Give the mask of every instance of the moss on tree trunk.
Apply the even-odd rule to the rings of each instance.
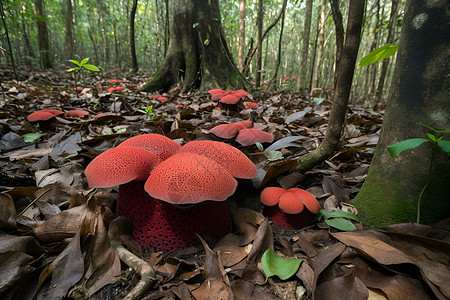
[[[172,86],[180,83],[184,91],[196,88],[209,89],[215,87],[240,89],[250,88],[249,84],[236,67],[228,48],[221,23],[220,10],[217,0],[173,0],[172,5],[171,33],[168,52],[164,62],[154,75],[152,80],[142,87],[141,91],[167,90]]]
[[[426,143],[414,149],[402,152],[394,159],[390,157],[386,147],[402,140],[419,137],[425,138],[429,130],[419,124],[423,123],[439,130],[450,130],[450,99],[448,91],[448,71],[450,67],[450,38],[448,34],[450,27],[446,13],[448,5],[445,1],[436,2],[434,6],[427,6],[426,2],[418,1],[408,1],[399,46],[397,61],[379,141],[368,175],[361,190],[352,202],[357,207],[364,224],[373,227],[380,227],[389,224],[403,222],[415,222],[417,215],[417,200],[422,189],[426,185],[430,170],[431,147]],[[428,186],[424,192],[421,202],[421,223],[433,223],[450,216],[450,158],[441,151],[436,151]],[[449,140],[449,134],[443,138]]]

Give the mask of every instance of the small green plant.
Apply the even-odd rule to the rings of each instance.
[[[320,210],[316,218],[320,221],[323,219],[328,226],[333,227],[339,230],[344,231],[352,231],[356,230],[356,226],[349,220],[353,220],[357,222],[361,222],[353,213],[344,211],[332,211]]]
[[[77,66],[66,70],[66,72],[75,74],[74,75],[75,85],[75,88],[78,95],[78,74],[82,74],[84,70],[96,71],[100,71],[99,68],[93,65],[87,63],[89,60],[89,58],[86,58],[79,62],[78,61],[73,59],[69,60],[71,62]]]
[[[299,268],[302,261],[302,259],[294,259],[296,258],[289,259],[282,257],[278,255],[273,251],[269,248],[263,253],[261,260],[262,267],[264,272],[266,276],[266,282],[269,277],[276,275],[282,280],[286,280],[295,274]]]
[[[391,157],[394,158],[400,153],[406,150],[412,149],[420,146],[425,143],[429,144],[432,148],[429,169],[426,183],[422,189],[420,193],[418,198],[417,217],[417,223],[421,222],[420,221],[420,213],[421,199],[426,188],[428,187],[431,174],[434,157],[437,150],[440,149],[450,157],[450,141],[443,140],[443,134],[450,133],[450,130],[437,130],[429,126],[424,124],[419,124],[434,132],[436,134],[427,133],[428,139],[422,138],[414,138],[405,140],[386,147],[389,152]]]
[[[153,105],[148,106],[145,110],[139,109],[138,108],[138,112],[144,113],[146,115],[152,120],[155,119],[157,115],[152,111],[153,107]]]
[[[22,135],[23,138],[26,143],[33,143],[38,141],[42,136],[42,134],[38,132],[39,133],[30,133]]]

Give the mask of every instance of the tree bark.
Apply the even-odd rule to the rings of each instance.
[[[422,1],[413,0],[407,1],[395,68],[380,136],[368,175],[361,190],[352,202],[357,208],[364,224],[370,227],[379,227],[395,223],[415,221],[419,196],[428,180],[429,184],[423,192],[421,203],[421,221],[430,224],[450,216],[450,158],[440,150],[435,152],[430,171],[430,162],[432,151],[430,145],[424,144],[414,149],[401,152],[396,159],[390,157],[386,147],[402,140],[413,138],[425,138],[430,131],[419,124],[425,124],[439,130],[450,130],[450,106],[448,88],[448,71],[450,67],[450,23],[448,17],[449,5],[448,1],[438,1],[430,5]],[[443,140],[450,140],[448,133]]]
[[[153,79],[142,87],[141,91],[167,90],[173,85],[182,83],[182,91],[190,90],[196,88],[207,89],[215,87],[244,89],[250,86],[234,64],[226,42],[221,22],[218,0],[177,0],[172,2],[171,32],[168,53],[162,65],[154,75]]]
[[[312,82],[311,91],[312,91],[319,86],[319,82],[321,73],[321,69],[322,60],[321,62],[324,46],[324,32],[326,17],[326,12],[327,2],[326,0],[322,0],[321,9],[320,20],[320,24],[317,43],[317,57],[315,63],[314,76]]]
[[[274,73],[268,85],[270,88],[275,81],[273,88],[276,88],[276,79],[281,61],[282,44],[282,40],[284,28],[285,12],[285,8],[287,7],[284,7],[282,14],[281,27],[279,37],[278,49],[276,65],[274,71]]]
[[[246,5],[246,0],[239,0],[240,5],[239,6],[239,18],[240,22],[239,29],[238,42],[239,46],[238,51],[238,67],[241,72],[243,71],[244,67],[245,36],[245,27]]]
[[[346,36],[341,61],[338,72],[339,72],[334,96],[333,97],[327,131],[324,139],[321,143],[318,148],[303,156],[298,159],[298,163],[297,170],[303,172],[308,170],[323,162],[334,153],[338,146],[340,141],[344,126],[347,108],[358,51],[361,39],[361,31],[365,5],[365,0],[351,0],[349,4],[349,12]]]
[[[133,0],[130,17],[130,50],[132,65],[132,72],[134,73],[138,72],[139,69],[138,64],[136,53],[135,42],[135,18],[137,7],[138,0]]]
[[[35,13],[37,21],[36,20],[38,31],[39,48],[40,56],[40,62],[41,68],[47,69],[48,68],[52,68],[52,64],[50,54],[49,47],[49,43],[46,19],[44,13],[43,0],[35,0]]]
[[[259,88],[261,84],[262,61],[262,51],[263,29],[263,0],[259,0],[258,3],[257,24],[257,62],[256,73],[255,77],[256,87]]]
[[[304,29],[302,37],[302,47],[299,65],[299,69],[298,73],[299,75],[297,81],[297,89],[298,91],[310,85],[306,81],[308,70],[308,55],[310,35],[311,24],[312,14],[312,8],[313,0],[307,0],[306,5],[305,16]]]
[[[65,0],[65,13],[66,11],[65,18],[65,43],[64,45],[65,57],[67,60],[75,58],[74,57],[74,51],[75,45],[74,40],[73,23],[73,19],[72,4],[71,0]]]
[[[392,3],[391,13],[389,22],[388,27],[388,36],[386,42],[386,44],[392,44],[394,40],[395,27],[394,24],[396,23],[399,4],[399,0],[393,0]],[[390,58],[386,58],[383,62],[382,64],[378,85],[376,92],[376,99],[378,103],[381,100],[383,93],[386,76],[388,67],[389,66]]]
[[[342,14],[339,7],[339,3],[338,0],[330,0],[331,9],[335,26],[336,43],[335,66],[335,70],[338,70],[342,54],[342,50],[344,41],[344,30],[343,25]],[[333,86],[335,86],[337,81],[337,72],[334,73],[333,82]]]

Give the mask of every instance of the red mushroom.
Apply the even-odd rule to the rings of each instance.
[[[241,130],[236,138],[236,142],[237,142],[244,146],[248,146],[254,144],[255,142],[266,143],[272,143],[274,139],[273,135],[267,132],[258,129],[252,128],[246,128],[248,129],[243,129]]]
[[[209,131],[220,138],[229,139],[234,138],[238,133],[241,130],[246,128],[250,128],[253,126],[252,121],[245,120],[243,121],[239,121],[235,123],[217,125]]]
[[[221,89],[213,89],[209,91],[210,95],[212,96],[216,94],[221,94],[225,93],[225,91]]]
[[[64,114],[64,112],[59,110],[51,109],[43,109],[45,110],[41,110],[31,113],[27,118],[30,122],[43,121],[49,120],[51,118],[58,115]]]
[[[125,141],[117,147],[100,154],[86,167],[86,176],[91,187],[102,187],[119,185],[116,214],[130,217],[134,223],[133,236],[144,248],[168,251],[176,251],[198,242],[196,233],[202,236],[207,235],[217,240],[231,230],[231,219],[224,200],[234,193],[237,183],[233,176],[246,178],[256,173],[256,167],[243,153],[231,146],[223,143],[209,141],[209,148],[206,141],[190,142],[181,148],[177,143],[163,136],[154,134],[145,134]],[[222,164],[220,159],[212,160],[211,156],[228,157],[229,162]],[[121,183],[108,177],[125,177]],[[175,205],[171,203],[186,204],[191,205]],[[212,153],[207,153],[208,147]],[[118,157],[112,157],[118,152]],[[119,174],[114,176],[108,174]]]
[[[305,190],[297,188],[292,188],[288,190],[276,187],[268,187],[261,192],[260,200],[265,206],[263,213],[267,218],[277,225],[284,228],[294,230],[298,230],[311,223],[314,218],[314,215],[318,213],[320,209],[318,202],[315,197]],[[305,206],[308,209],[304,209]]]
[[[240,100],[241,99],[231,94],[230,94],[222,97],[219,102],[226,104],[230,104],[232,105],[237,104]]]
[[[82,117],[89,114],[89,112],[84,110],[69,110],[67,113],[67,115],[72,116],[78,117]]]

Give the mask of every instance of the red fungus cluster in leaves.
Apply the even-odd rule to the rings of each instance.
[[[314,215],[318,213],[320,209],[317,199],[311,194],[305,190],[297,188],[292,188],[287,190],[277,187],[268,187],[263,190],[260,197],[261,202],[266,206],[263,212],[264,215],[275,224],[286,229],[296,230],[310,224],[314,218]]]
[[[275,137],[271,134],[254,127],[260,127],[259,125],[254,124],[250,121],[240,121],[238,122],[218,125],[211,129],[210,132],[219,137],[226,139],[231,139],[235,137],[237,142],[244,146],[252,145],[256,142],[265,143],[272,143]]]
[[[249,93],[244,90],[236,90],[238,91],[228,90],[227,91],[220,89],[213,89],[208,92],[211,94],[211,100],[215,101],[219,101],[219,105],[217,105],[221,108],[235,108],[237,107],[244,108],[244,107],[241,100],[245,99],[249,94]]]
[[[231,220],[225,200],[235,192],[238,183],[234,178],[253,178],[256,174],[256,166],[239,150],[227,144],[213,141],[193,141],[181,146],[168,138],[157,134],[145,134],[128,139],[115,148],[106,151],[99,155],[87,166],[85,173],[90,187],[111,187],[120,184],[117,203],[116,214],[130,217],[134,224],[133,237],[145,248],[160,251],[177,251],[199,242],[196,234],[218,239],[231,231]]]
[[[116,92],[125,93],[124,88],[120,86],[116,86],[118,87],[112,87],[108,88],[108,92]]]
[[[43,109],[45,110],[41,110],[34,112],[27,116],[28,121],[33,122],[46,121],[56,116],[64,115],[65,113],[67,116],[78,117],[82,117],[89,114],[89,112],[84,110],[70,110],[66,113],[62,111],[54,109]]]

